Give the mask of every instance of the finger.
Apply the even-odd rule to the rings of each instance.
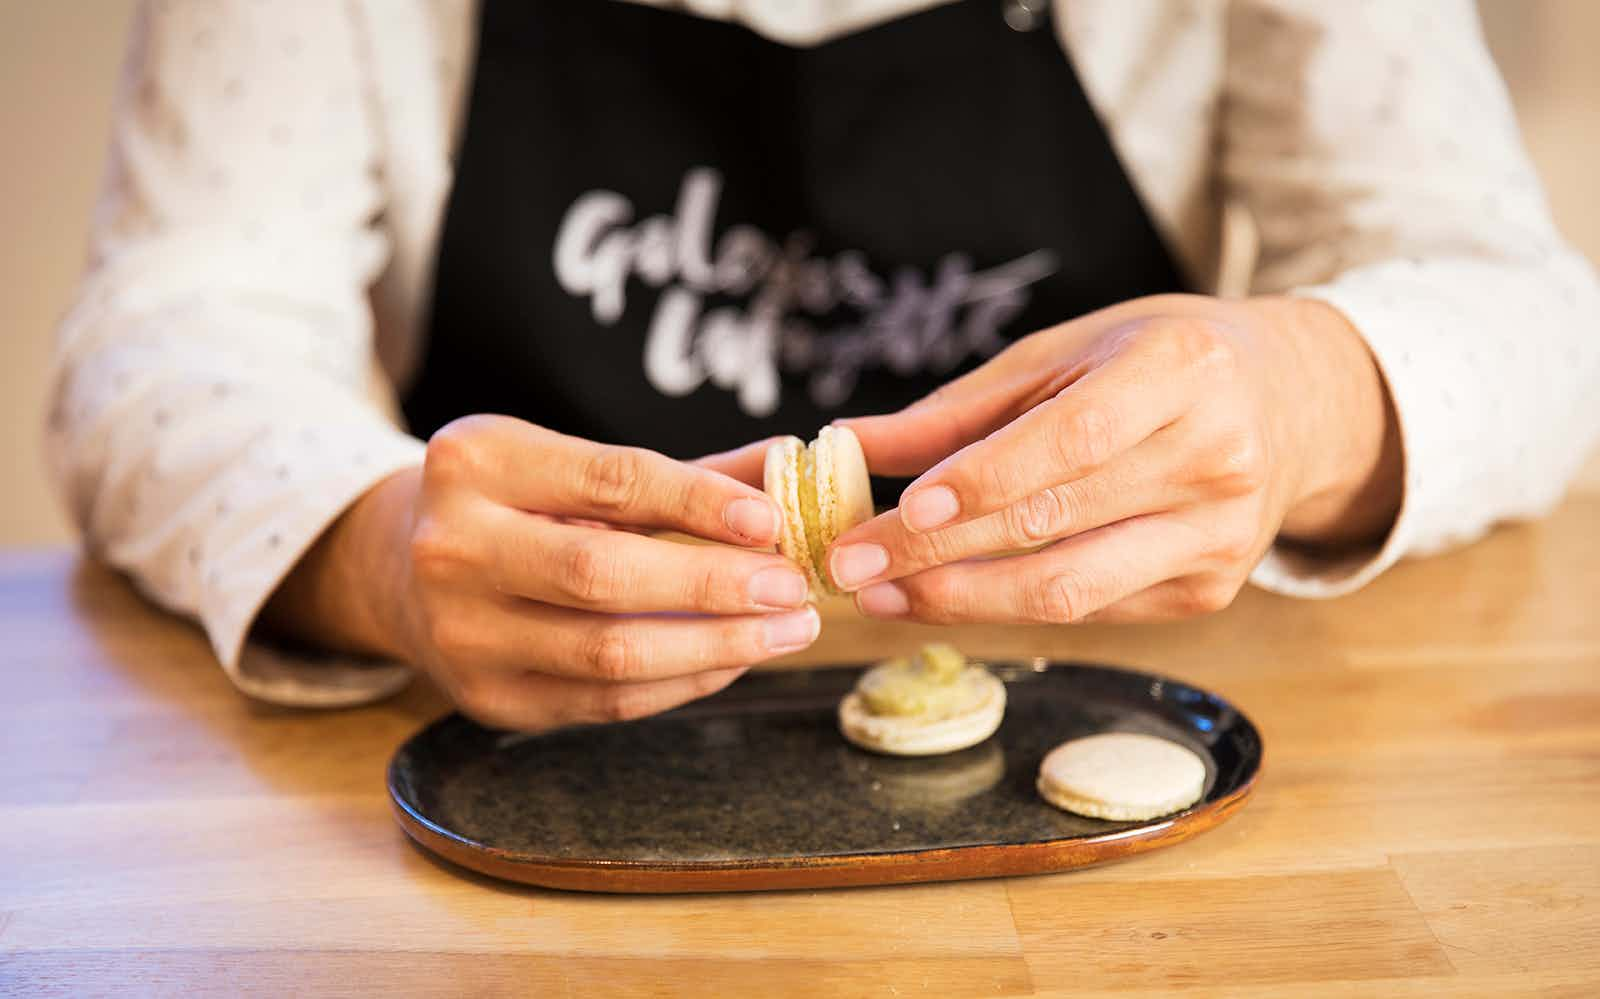
[[[762,491],[713,470],[696,467],[644,449],[601,444],[565,435],[508,417],[481,416],[459,420],[443,429],[428,443],[427,470],[434,476],[459,476],[488,497],[509,506],[561,516],[587,518],[628,525],[671,528],[687,534],[731,544],[765,546],[775,542],[779,528],[778,509]]]
[[[432,640],[444,660],[499,672],[540,672],[572,679],[618,683],[639,683],[752,664],[810,646],[821,630],[815,607],[771,614],[713,617],[597,614],[507,597],[500,601],[480,603],[478,613],[459,612],[437,621]]]
[[[961,380],[951,383],[897,413],[842,419],[836,422],[851,429],[860,441],[869,467],[881,475],[907,476],[920,474],[957,450],[992,433],[1023,410],[1016,405],[1020,398],[1032,398],[1031,385],[1023,384],[1028,378],[1009,375],[1017,384],[999,388],[970,402],[965,399],[966,393],[955,391]],[[967,379],[986,370],[987,366],[968,374]]]
[[[981,366],[948,383],[896,413],[837,420],[852,429],[860,439],[870,467],[884,476],[918,475],[956,451],[983,438],[1074,382],[1094,365],[1093,356],[1076,357],[1084,345],[1116,325],[1108,309],[1021,339]]]
[[[1099,352],[1097,344],[1113,345],[1119,332],[1136,332],[1153,321],[1181,320],[1215,303],[1202,296],[1172,295],[1126,301],[1078,317],[1021,338],[981,366],[952,381],[907,408],[916,410],[935,403],[968,406],[983,405],[1015,379],[1042,384],[1054,380],[1056,387],[1039,395],[1035,402],[1048,398],[1074,376],[1064,373],[1062,359]]]
[[[766,451],[777,438],[771,437],[747,444],[735,449],[693,459],[689,464],[726,475],[736,480],[758,488],[762,487]]]
[[[568,679],[536,673],[491,674],[460,691],[456,699],[463,710],[480,722],[493,727],[535,732],[572,725],[627,721],[656,714],[720,691],[745,672],[746,668],[731,668],[640,684],[612,684]]]
[[[1132,623],[1190,618],[1220,611],[1230,605],[1244,583],[1223,574],[1202,574],[1168,580],[1134,594],[1086,616],[1085,621],[1097,623]]]
[[[1126,520],[1071,537],[1031,554],[948,564],[891,582],[878,583],[856,593],[856,604],[863,614],[875,617],[907,617],[930,622],[1065,623],[1079,620],[1134,593],[1192,571],[1207,551],[1203,535],[1171,515],[1157,515]]]
[[[842,535],[829,552],[831,578],[844,590],[854,590],[875,581],[902,577],[940,565],[980,556],[1016,552],[1139,515],[1166,512],[1202,498],[1207,490],[1184,474],[1184,446],[1177,433],[1169,427],[1094,473],[1050,488],[983,517],[926,533],[907,531],[897,511],[890,511]]]
[[[538,518],[510,508],[498,508],[492,518],[493,544],[485,555],[488,583],[501,593],[571,608],[620,613],[693,612],[708,614],[742,614],[801,607],[809,597],[807,579],[792,563],[778,555],[720,546],[694,545],[618,531],[602,531]]]
[[[1104,362],[991,435],[958,451],[924,474],[903,493],[899,507],[902,519],[910,531],[927,531],[994,512],[1041,491],[1092,472],[1183,415],[1198,398],[1204,365],[1189,363],[1188,325],[1153,329],[1129,338]]]

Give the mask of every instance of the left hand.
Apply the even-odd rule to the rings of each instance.
[[[1130,301],[1028,336],[979,368],[898,413],[843,421],[858,433],[874,474],[921,475],[902,495],[900,506],[842,536],[830,550],[830,572],[865,614],[939,622],[1137,620],[1184,616],[1217,610],[1229,604],[1267,548],[1279,537],[1320,546],[1367,540],[1387,529],[1398,507],[1401,471],[1393,408],[1366,345],[1344,316],[1323,302],[1295,299],[1223,300],[1172,294]]]

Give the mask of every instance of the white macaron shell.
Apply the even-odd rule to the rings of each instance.
[[[793,562],[805,572],[814,591],[820,589],[822,582],[811,559],[801,507],[799,479],[801,456],[806,446],[799,438],[790,436],[773,442],[766,452],[763,470],[764,491],[779,505],[782,520],[778,545],[779,552]]]
[[[1206,773],[1204,761],[1188,748],[1158,737],[1134,733],[1105,733],[1065,742],[1048,753],[1041,764],[1037,788],[1048,801],[1070,811],[1102,818],[1128,820],[1152,818],[1182,810],[1197,801],[1203,792]]]

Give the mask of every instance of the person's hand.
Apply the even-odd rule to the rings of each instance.
[[[1134,300],[1028,336],[981,367],[899,413],[843,421],[859,435],[874,474],[922,475],[903,492],[899,506],[839,538],[830,551],[830,572],[865,614],[937,622],[1135,620],[1193,615],[1226,607],[1275,537],[1321,546],[1365,541],[1386,528],[1397,509],[1401,475],[1394,416],[1375,364],[1355,329],[1332,307],[1310,300],[1262,299],[1235,302],[1176,295]]]
[[[360,499],[301,563],[273,599],[269,621],[322,644],[403,658],[427,671],[465,712],[490,725],[527,730],[634,718],[658,712],[723,688],[753,663],[806,647],[821,627],[800,571],[778,555],[719,545],[687,544],[645,535],[640,529],[665,528],[728,545],[771,546],[778,532],[778,512],[766,495],[715,470],[675,461],[645,450],[595,444],[505,417],[475,416],[452,422],[430,440],[423,468],[393,475]]]

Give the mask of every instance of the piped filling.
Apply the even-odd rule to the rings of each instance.
[[[809,555],[819,577],[831,589],[832,585],[825,571],[825,554],[828,541],[822,520],[815,473],[815,444],[800,451],[797,473],[800,510]]]
[[[862,679],[857,688],[868,711],[879,716],[918,716],[934,720],[959,714],[970,708],[981,693],[978,681],[981,675],[969,675],[967,658],[951,646],[941,643],[930,643],[910,659],[893,659],[871,670]]]

